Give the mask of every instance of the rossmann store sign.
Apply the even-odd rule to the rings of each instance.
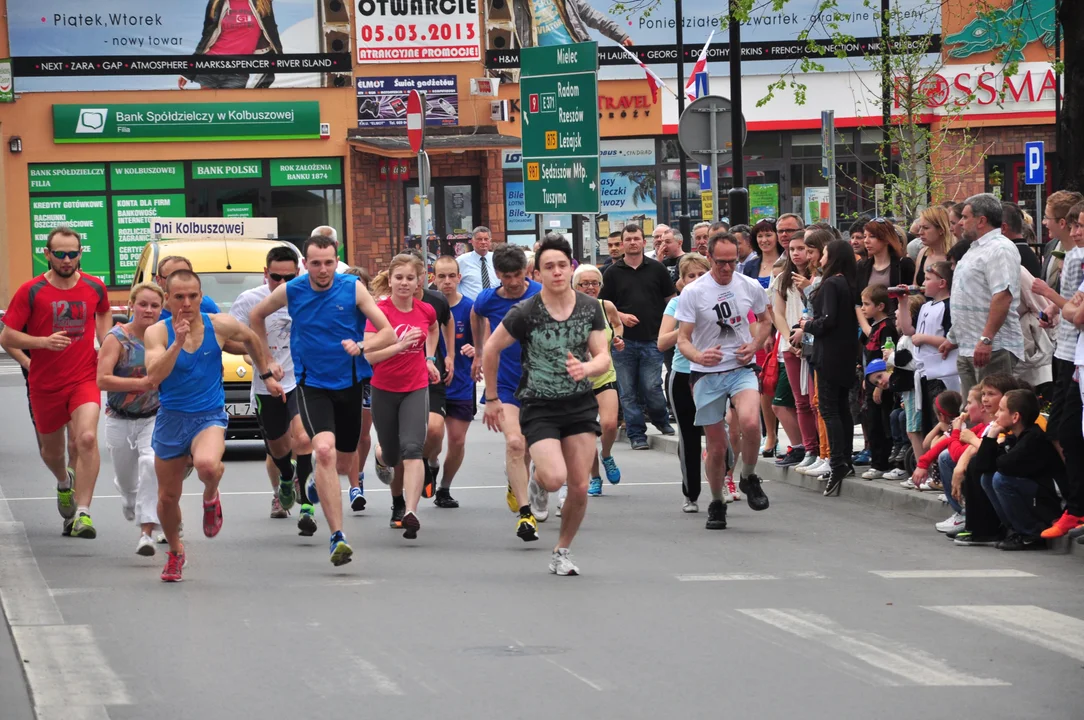
[[[964,107],[968,115],[997,115],[1025,113],[1034,114],[1053,113],[1057,84],[1052,66],[1048,63],[1019,63],[1017,74],[1005,76],[998,66],[984,65],[948,65],[924,79],[919,88],[926,97],[925,104],[933,114],[940,115],[957,112]],[[903,110],[902,90],[906,85],[902,78],[897,78],[893,109],[897,112]]]

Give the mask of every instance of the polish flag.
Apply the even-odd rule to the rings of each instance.
[[[669,89],[661,79],[636,55],[624,46],[620,46],[645,72],[647,81],[651,90],[652,100],[653,104],[657,104],[659,91],[660,87]]]
[[[690,72],[685,88],[687,99],[691,102],[696,99],[695,88],[695,79],[697,74],[701,72],[705,72],[707,68],[707,56],[709,47],[715,31],[713,29],[700,53],[697,61]]]

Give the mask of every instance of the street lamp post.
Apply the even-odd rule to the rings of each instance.
[[[679,228],[682,238],[683,251],[687,252],[691,250],[691,222],[688,203],[687,182],[688,165],[685,153],[679,147],[679,175],[678,184],[680,196],[680,207]],[[677,59],[677,96],[679,116],[685,111],[685,91],[683,25],[683,13],[682,0],[675,0]]]

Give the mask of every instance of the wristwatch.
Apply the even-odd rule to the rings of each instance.
[[[436,364],[437,360],[438,359],[434,356],[429,356],[425,359]]]
[[[272,371],[268,370],[268,371],[259,375],[260,380],[266,380],[272,377],[273,373]]]
[[[986,337],[987,336],[983,336],[979,338],[981,343],[982,344],[986,346],[991,346],[993,342],[992,338]]]

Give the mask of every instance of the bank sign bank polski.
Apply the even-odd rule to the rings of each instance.
[[[1020,62],[1015,75],[1005,76],[1000,65],[944,65],[937,73],[932,73],[921,82],[918,90],[926,96],[925,105],[933,114],[942,115],[956,112],[963,108],[967,115],[990,115],[1025,112],[1053,112],[1057,87],[1057,80],[1051,64],[1040,62]],[[893,106],[894,114],[902,111],[900,94],[902,79],[897,77]]]

